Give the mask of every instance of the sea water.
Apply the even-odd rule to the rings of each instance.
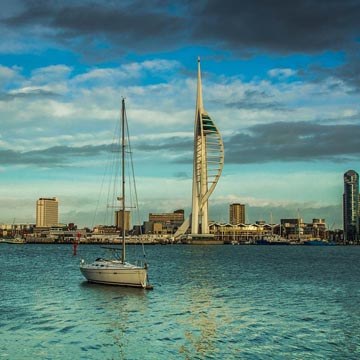
[[[360,359],[360,247],[250,246],[194,246],[184,245],[146,246],[152,291],[91,284],[87,283],[79,271],[80,258],[91,260],[104,255],[104,248],[92,245],[80,245],[75,257],[71,245],[18,245],[0,244],[0,359]],[[134,246],[128,246],[129,253]]]

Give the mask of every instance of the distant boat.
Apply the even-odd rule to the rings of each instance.
[[[258,245],[270,245],[270,241],[264,238],[260,239],[255,240],[255,244]]]
[[[290,242],[286,239],[275,239],[270,241],[270,245],[290,245]]]
[[[261,239],[256,240],[255,243],[257,245],[288,245],[291,243],[286,239],[282,238],[272,235],[274,236],[265,237]]]
[[[214,234],[187,234],[180,236],[180,239],[181,243],[187,244],[198,245],[223,245],[224,241],[215,237]]]
[[[26,243],[25,239],[17,237],[16,238],[12,238],[6,239],[8,238],[0,240],[0,242],[10,244],[26,244]]]
[[[122,98],[121,125],[122,132],[121,145],[122,155],[121,159],[122,171],[122,197],[118,197],[118,200],[122,202],[122,238],[121,259],[108,259],[98,258],[93,262],[88,264],[83,260],[81,260],[80,271],[89,282],[111,285],[145,288],[151,289],[152,287],[148,283],[147,265],[145,261],[135,265],[126,262],[125,255],[126,244],[125,237],[125,153],[125,132],[127,132],[127,122],[125,108],[125,100]]]
[[[317,239],[313,239],[305,241],[304,240],[303,244],[309,246],[332,246],[336,245],[335,243],[326,241],[327,240]]]

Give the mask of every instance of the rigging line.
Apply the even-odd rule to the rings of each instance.
[[[116,130],[119,126],[118,122],[116,122],[115,125],[113,132],[113,138],[111,143],[110,144],[110,150],[107,154],[105,161],[105,165],[102,176],[100,188],[97,198],[97,201],[92,221],[92,229],[95,225],[95,222],[98,215],[99,207],[104,204],[100,202],[105,200],[101,198],[105,195],[105,190],[104,188],[105,184],[105,180],[106,178],[110,179],[109,178],[110,173],[111,175],[110,166],[113,162],[112,160],[111,162],[112,153],[112,149],[114,145],[117,131]],[[106,221],[106,212],[104,212],[104,223],[103,221],[104,225]],[[109,185],[108,188],[109,190]]]
[[[126,179],[127,183],[127,187],[129,194],[129,196],[127,196],[129,206],[127,207],[129,208],[133,208],[137,206],[136,202],[134,200],[132,180],[131,178],[133,177],[131,165],[132,161],[131,155],[130,138],[126,111],[126,107],[124,110],[124,127],[126,145],[125,158],[125,164],[127,172],[126,172],[128,175]],[[135,243],[134,249],[134,253],[135,259],[138,257],[137,252],[138,248],[136,244]]]
[[[106,205],[111,204],[111,207],[115,207],[118,194],[116,192],[119,187],[120,167],[120,159],[118,155],[120,147],[120,135],[121,137],[120,128],[120,121],[116,121],[111,145],[111,156],[109,164],[109,171],[108,178],[109,178],[107,191],[108,190],[106,201]],[[105,206],[106,209],[104,215],[104,224],[111,225],[113,222],[113,214],[109,211],[109,206]]]
[[[130,137],[129,132],[129,128],[127,119],[127,115],[125,113],[125,124],[128,137],[129,159],[130,157],[131,170],[133,182],[135,199],[136,210],[139,223],[140,225],[140,212],[138,204],[138,197],[135,179],[135,172],[134,168],[132,151]],[[146,257],[145,249],[143,241],[141,242],[142,246],[143,256]],[[140,235],[142,235],[141,230],[141,224],[140,227]]]
[[[112,158],[110,164],[109,174],[108,193],[107,191],[106,205],[111,204],[111,208],[115,206],[115,200],[117,196],[116,191],[118,184],[117,185],[118,179],[117,166],[119,162],[117,155],[119,153],[114,150],[119,146],[119,141],[115,135],[120,133],[119,127],[116,127],[114,136],[112,144]],[[111,218],[111,214],[108,206],[106,206],[106,210],[104,216],[104,224],[110,225],[109,222]]]

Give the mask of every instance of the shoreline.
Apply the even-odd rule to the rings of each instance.
[[[164,240],[154,240],[142,242],[132,240],[134,241],[127,241],[125,245],[144,245],[148,246],[161,245],[179,245],[202,246],[216,246],[220,245],[235,246],[269,246],[273,247],[294,246],[320,247],[343,246],[356,246],[360,245],[360,244],[330,243],[325,242],[318,244],[310,244],[305,242],[297,243],[272,243],[270,242],[265,244],[251,243],[235,243],[219,241],[214,241],[190,242],[183,243],[181,242],[164,242]],[[10,245],[24,245],[28,244],[30,245],[34,244],[51,245],[74,245],[74,241],[52,241],[48,239],[40,241],[25,241],[24,243],[14,244],[10,244],[4,241],[0,240],[0,244],[2,243]],[[104,242],[96,241],[82,241],[76,243],[78,246],[83,245],[115,246],[122,246],[121,242],[108,241]]]

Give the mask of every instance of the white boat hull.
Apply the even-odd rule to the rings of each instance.
[[[26,244],[26,241],[23,239],[2,239],[0,242],[10,244]]]
[[[83,260],[80,266],[80,269],[84,277],[90,282],[110,285],[125,286],[146,288],[147,284],[147,270],[143,267],[136,266],[128,263],[124,264],[116,260],[99,260],[101,261],[96,261],[90,264],[86,264]]]

